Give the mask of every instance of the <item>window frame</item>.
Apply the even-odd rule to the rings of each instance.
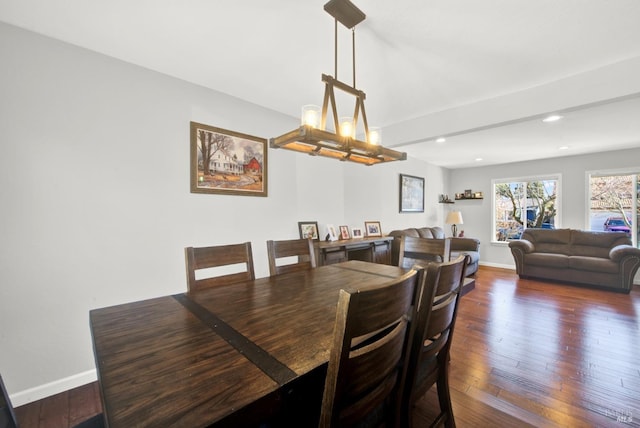
[[[562,173],[551,173],[549,174],[533,175],[505,178],[496,178],[491,180],[491,198],[492,204],[491,227],[491,244],[508,246],[509,240],[503,241],[496,240],[497,233],[496,222],[497,222],[496,213],[496,184],[513,183],[526,183],[534,181],[555,180],[557,181],[556,193],[556,203],[555,228],[557,229],[562,227]]]
[[[636,175],[636,187],[640,181],[640,166],[636,166],[634,167],[629,167],[612,169],[592,170],[585,171],[585,205],[584,230],[591,230],[590,213],[591,215],[591,191],[590,180],[592,176],[606,176],[629,175]],[[638,233],[640,229],[639,221],[637,219],[640,212],[640,207],[638,207],[638,195],[636,192],[632,192],[632,203],[637,207],[636,219],[632,224],[631,237],[633,246],[640,249],[640,239],[638,239]]]

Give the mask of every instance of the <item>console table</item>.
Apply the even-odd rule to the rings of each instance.
[[[395,237],[389,236],[383,236],[379,237],[369,237],[332,241],[319,241],[314,243],[316,254],[316,259],[318,266],[327,265],[352,260],[358,260],[382,264],[391,264],[391,243]]]

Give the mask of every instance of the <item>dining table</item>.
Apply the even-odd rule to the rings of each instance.
[[[244,427],[317,426],[340,289],[357,290],[383,286],[408,271],[399,267],[354,260],[302,271],[122,304],[90,311],[90,325],[105,422],[107,427]]]

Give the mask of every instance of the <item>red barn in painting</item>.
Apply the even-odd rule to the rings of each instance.
[[[261,164],[257,161],[255,157],[253,157],[244,167],[244,169],[245,173],[256,174],[260,174],[261,172]]]

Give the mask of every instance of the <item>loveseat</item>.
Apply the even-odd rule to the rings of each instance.
[[[400,237],[407,236],[431,239],[444,239],[445,235],[442,227],[424,227],[420,228],[411,228],[400,230],[393,230],[388,235],[394,237],[391,247],[391,260],[392,264],[397,266],[399,261],[400,243]],[[460,255],[469,255],[470,259],[465,271],[465,276],[473,275],[478,270],[479,260],[479,252],[480,240],[469,238],[451,238],[451,251],[450,255],[451,259],[455,259]]]
[[[533,277],[589,285],[612,290],[629,293],[633,285],[634,276],[640,265],[640,249],[633,247],[630,238],[623,232],[599,232],[568,229],[530,229],[525,230],[519,240],[510,241],[509,246],[515,261],[517,274],[522,278]]]

